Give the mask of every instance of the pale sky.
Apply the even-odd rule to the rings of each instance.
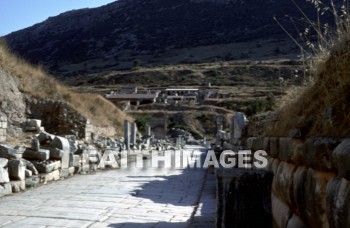
[[[67,11],[75,9],[86,8],[91,8],[96,7],[110,3],[116,0],[0,0],[0,37],[14,31],[22,29],[43,21],[49,17],[54,16]]]

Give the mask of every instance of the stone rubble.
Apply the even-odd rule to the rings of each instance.
[[[172,143],[167,140],[159,140],[154,138],[151,134],[151,127],[147,128],[146,136],[142,136],[137,130],[136,124],[125,121],[126,130],[124,138],[119,139],[115,139],[108,137],[101,137],[93,133],[88,137],[79,139],[74,135],[57,135],[46,132],[42,125],[41,120],[35,119],[28,119],[24,125],[24,131],[35,134],[35,138],[32,139],[29,147],[19,146],[13,147],[6,144],[0,143],[0,197],[9,194],[19,192],[32,187],[65,178],[77,174],[85,174],[93,172],[99,169],[105,169],[109,168],[116,169],[120,167],[121,151],[128,151],[128,156],[133,156],[141,152],[147,154],[152,150],[161,150],[172,148]],[[183,132],[183,143],[187,140],[193,139],[192,136]],[[1,122],[5,118],[0,118],[0,129],[5,125]]]

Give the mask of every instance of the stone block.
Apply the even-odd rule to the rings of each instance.
[[[41,145],[49,144],[54,140],[55,136],[44,131],[41,131],[37,137],[37,138],[39,141]]]
[[[7,168],[1,168],[0,166],[0,184],[8,183],[10,181],[9,177],[8,170]]]
[[[84,173],[91,171],[90,170],[90,165],[88,164],[82,164],[81,168],[81,172]]]
[[[270,138],[268,137],[264,137],[263,140],[263,146],[262,150],[266,151],[267,153],[270,149]]]
[[[19,155],[20,157],[21,158],[22,158],[22,154],[25,152],[26,148],[27,147],[19,146],[15,146],[14,148],[16,151],[16,157],[18,158]]]
[[[289,220],[287,225],[286,228],[308,228],[308,226],[304,224],[304,223],[299,217],[294,214],[293,215]]]
[[[294,173],[293,180],[293,200],[292,204],[294,208],[303,208],[305,204],[306,194],[305,190],[306,186],[305,185],[307,177],[308,169],[308,168],[302,166],[298,166]],[[307,218],[303,218],[304,220]]]
[[[335,167],[333,155],[333,152],[338,145],[342,142],[338,139],[328,138],[309,138],[305,143],[305,156],[304,163],[310,167],[315,169],[326,170],[333,170]],[[350,160],[350,155],[349,158]]]
[[[51,148],[50,151],[50,159],[56,160],[54,159],[61,160],[64,154],[64,151],[57,148]]]
[[[36,175],[25,179],[25,182],[26,188],[30,188],[35,187],[40,184],[40,177]]]
[[[50,145],[51,147],[56,148],[57,148],[66,152],[70,152],[70,145],[68,139],[62,137],[56,136]]]
[[[26,188],[25,180],[21,180],[23,181],[12,181],[10,182],[12,190],[13,193],[17,193],[25,190]]]
[[[71,153],[73,153],[77,152],[78,148],[78,146],[75,140],[69,140],[70,150]]]
[[[279,138],[279,157],[281,161],[287,162],[291,162],[292,160],[293,153],[292,142],[292,138]]]
[[[74,174],[75,172],[75,168],[73,167],[72,167],[65,169],[61,169],[59,174],[60,178],[65,178],[70,176]]]
[[[28,131],[39,131],[41,127],[41,120],[33,119],[29,119],[26,121],[25,130]]]
[[[97,163],[95,164],[99,163],[100,160],[98,156],[94,155],[90,155],[89,158],[89,163],[95,163],[93,164]]]
[[[32,176],[33,174],[31,170],[26,169],[25,172],[25,177],[28,178]]]
[[[0,158],[0,168],[5,168],[6,167],[8,163],[8,159],[2,158]]]
[[[343,178],[339,177],[334,177],[328,182],[327,187],[327,211],[329,223],[329,227],[349,227],[350,221],[349,205],[350,199],[350,182]]]
[[[299,212],[300,218],[302,218],[304,222],[310,226],[308,227],[313,227],[328,228],[327,209],[327,196],[326,189],[327,185],[330,180],[335,174],[328,172],[322,172],[311,169],[308,169],[307,175],[304,184],[305,194],[304,192],[305,198],[299,198],[295,199],[298,205],[304,205],[298,208]]]
[[[350,140],[349,138],[344,140],[335,148],[335,149],[333,153],[333,158],[335,166],[338,171],[338,175],[350,181]]]
[[[81,166],[80,155],[73,155],[73,167],[80,167]]]
[[[283,201],[289,205],[292,205],[293,199],[293,176],[296,169],[296,166],[292,164],[283,162],[280,162],[275,174],[274,179],[272,186],[272,189],[275,194]]]
[[[38,139],[33,139],[31,143],[31,149],[35,151],[39,151],[40,149],[40,143]]]
[[[27,160],[23,159],[21,160],[25,163],[26,169],[30,170],[32,173],[32,175],[38,175],[38,171],[37,170],[33,164],[33,163]]]
[[[49,159],[50,155],[50,150],[42,149],[38,150],[40,151],[35,151],[31,149],[26,149],[26,150],[23,154],[23,158],[30,160],[37,160],[44,161]]]
[[[3,184],[1,184],[0,187],[0,197],[1,197],[12,194],[12,189],[11,184],[7,183]]]
[[[271,137],[270,139],[269,137],[269,150],[267,152],[269,155],[270,156],[274,158],[278,158],[279,152],[279,138],[275,137]]]
[[[286,227],[290,218],[292,213],[290,209],[287,204],[280,199],[274,194],[273,193],[271,197],[272,203],[272,213],[274,222],[277,224],[277,227]]]
[[[63,155],[61,159],[61,165],[62,169],[65,169],[70,167],[70,157],[71,159],[70,152],[70,146],[69,141],[65,138],[56,136],[52,142],[50,146],[53,148],[55,148],[59,149],[63,151]]]
[[[11,180],[20,180],[20,181],[25,179],[25,172],[26,168],[25,163],[21,160],[10,160],[8,163],[8,168],[9,176]]]
[[[41,173],[49,173],[55,170],[58,170],[61,166],[61,161],[32,161],[33,164],[40,174]]]
[[[291,138],[291,157],[290,159],[294,164],[302,166],[305,165],[305,155],[306,157],[304,142],[300,139],[293,138],[292,140]]]
[[[58,170],[56,170],[50,173],[46,173],[40,174],[39,173],[40,183],[45,183],[53,181],[56,181],[60,179],[60,171]]]
[[[17,150],[12,147],[8,145],[2,144],[0,144],[0,158],[12,159],[16,159],[17,157]]]

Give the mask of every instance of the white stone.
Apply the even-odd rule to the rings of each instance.
[[[0,166],[0,184],[7,183],[10,181],[9,177],[8,170],[7,168],[1,168]]]
[[[232,139],[233,140],[232,143],[235,144],[242,138],[242,136],[243,130],[246,128],[248,120],[247,119],[243,112],[238,112],[234,115],[233,122],[233,127],[232,132],[233,130]]]

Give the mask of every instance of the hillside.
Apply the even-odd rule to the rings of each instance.
[[[277,118],[267,131],[268,135],[282,136],[293,135],[304,138],[311,137],[348,137],[350,134],[349,126],[350,122],[349,114],[350,110],[350,104],[349,100],[350,94],[350,48],[349,44],[350,38],[350,28],[348,12],[344,11],[342,16],[338,16],[335,32],[331,33],[328,40],[320,45],[316,51],[316,53],[309,62],[309,67],[311,74],[311,80],[308,87],[300,92],[289,104],[281,108]]]
[[[121,128],[123,120],[128,118],[123,112],[102,97],[97,95],[89,94],[81,94],[73,92],[72,90],[57,81],[43,70],[37,67],[34,67],[9,52],[5,46],[1,43],[0,48],[0,115],[6,115],[10,126],[23,128],[27,118],[40,118],[43,122],[45,129],[55,131],[64,125],[65,127],[72,125],[72,129],[60,129],[65,134],[73,133],[74,128],[79,128],[77,124],[90,122],[97,127],[111,127],[115,129],[110,132],[121,133]],[[77,119],[68,119],[72,117]]]
[[[113,69],[129,69],[136,66],[155,66],[165,64],[172,64],[202,62],[209,62],[219,60],[254,59],[295,58],[298,51],[295,45],[290,43],[286,34],[273,19],[273,15],[293,34],[299,33],[286,15],[299,19],[302,15],[291,1],[278,1],[248,0],[244,1],[228,0],[222,1],[174,0],[121,0],[98,8],[76,10],[64,13],[28,28],[10,34],[5,37],[11,50],[33,63],[42,65],[55,75],[74,75]],[[297,0],[298,5],[313,19],[315,10],[311,3],[304,0]],[[304,28],[305,24],[296,21],[300,29]]]

